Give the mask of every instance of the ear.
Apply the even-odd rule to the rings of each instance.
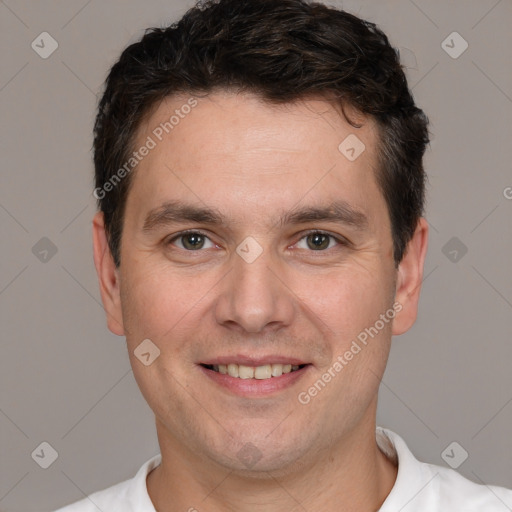
[[[392,335],[398,335],[402,334],[410,329],[416,320],[420,293],[423,276],[424,263],[426,255],[428,242],[428,233],[429,229],[428,224],[424,218],[420,218],[413,236],[407,246],[403,258],[398,267],[395,298],[395,302],[401,305],[396,308],[398,312],[393,321]]]
[[[99,282],[100,290],[103,304],[107,317],[107,324],[110,331],[117,335],[124,335],[120,294],[119,272],[115,265],[108,243],[104,223],[103,212],[99,212],[94,216],[93,223],[93,238],[94,260]]]

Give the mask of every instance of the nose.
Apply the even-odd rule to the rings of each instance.
[[[294,316],[294,296],[292,291],[286,286],[283,272],[279,268],[278,262],[273,262],[270,254],[265,250],[255,261],[249,262],[240,257],[237,253],[233,254],[233,265],[232,270],[220,284],[221,288],[215,307],[215,315],[218,323],[233,330],[244,331],[248,333],[262,333],[268,331],[276,331],[291,324]]]

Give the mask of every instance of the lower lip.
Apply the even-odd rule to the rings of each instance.
[[[264,397],[280,391],[290,387],[303,377],[311,365],[307,365],[295,371],[284,374],[278,377],[273,377],[266,379],[243,379],[229,376],[228,374],[222,374],[199,365],[200,370],[209,378],[221,386],[240,396],[249,397]]]

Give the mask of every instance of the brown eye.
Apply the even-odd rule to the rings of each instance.
[[[195,233],[191,233],[181,237],[184,248],[190,250],[194,250],[199,249],[203,247],[205,241],[203,236],[199,234]]]
[[[177,236],[168,242],[169,244],[174,245],[182,249],[189,251],[196,251],[201,249],[214,247],[214,245],[207,236],[199,232],[188,232]]]
[[[332,249],[341,248],[348,245],[348,242],[342,237],[333,235],[327,232],[319,231],[310,231],[302,236],[302,238],[296,243],[296,248],[308,251],[325,252]]]
[[[314,233],[307,236],[306,239],[308,247],[313,250],[321,250],[325,249],[329,247],[330,241],[331,236],[321,233]]]

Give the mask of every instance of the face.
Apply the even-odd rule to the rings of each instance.
[[[228,469],[247,470],[258,459],[256,470],[275,470],[313,461],[315,454],[366,426],[373,428],[378,386],[385,367],[392,333],[404,332],[412,324],[416,312],[417,286],[425,245],[415,241],[398,271],[393,262],[391,229],[386,204],[375,180],[377,131],[371,119],[363,119],[363,126],[355,130],[330,104],[319,99],[273,107],[252,96],[218,92],[200,100],[192,109],[183,109],[190,97],[173,97],[160,104],[140,129],[138,148],[151,138],[156,144],[138,164],[126,204],[119,269],[113,268],[98,215],[95,224],[96,261],[111,330],[126,337],[133,371],[142,392],[156,416],[160,442],[201,455]],[[354,159],[362,146],[339,150],[340,144],[353,133],[366,148]],[[140,343],[151,339],[149,354],[144,365],[136,356]],[[160,128],[177,110],[182,114],[168,134]]]

